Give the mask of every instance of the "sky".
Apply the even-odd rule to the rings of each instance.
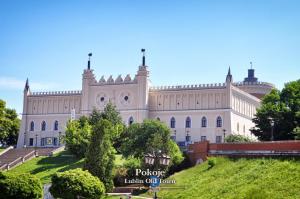
[[[88,53],[92,52],[91,65],[98,80],[103,74],[107,79],[110,74],[115,78],[120,74],[124,76],[130,73],[133,78],[141,62],[141,48],[146,48],[146,63],[149,67],[152,86],[218,83],[223,83],[230,65],[234,81],[242,81],[246,75],[252,61],[256,75],[260,81],[273,83],[279,89],[283,89],[284,83],[300,79],[300,1],[255,0],[243,1],[202,0],[188,1],[164,0],[139,1],[133,0],[128,1],[54,0],[33,1],[0,0],[0,98],[6,101],[8,107],[16,109],[18,113],[22,113],[23,101],[23,91],[26,79],[28,77],[31,91],[46,91],[81,90],[82,81],[82,74],[87,65]]]

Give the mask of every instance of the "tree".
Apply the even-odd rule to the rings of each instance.
[[[231,134],[231,135],[226,136],[225,141],[229,143],[235,143],[248,142],[252,142],[254,141],[250,138],[246,136],[242,135],[235,135]]]
[[[169,128],[163,123],[157,120],[146,120],[140,124],[136,123],[131,125],[126,132],[127,136],[123,143],[121,147],[122,152],[124,157],[128,157],[132,156],[139,159],[143,159],[145,154],[150,153],[154,153],[159,151],[163,154],[169,155],[171,158],[170,165],[175,164],[179,164],[183,159],[182,153],[177,145],[170,137],[171,133]]]
[[[30,174],[25,173],[23,174],[1,173],[0,174],[0,196],[1,198],[10,199],[22,198],[23,199],[38,199],[42,198],[42,195],[43,191],[41,181],[36,177]]]
[[[89,118],[89,122],[91,125],[95,125],[99,121],[102,119],[108,120],[114,126],[115,130],[116,131],[111,132],[111,136],[114,148],[115,148],[118,152],[122,141],[124,137],[123,134],[125,127],[125,126],[122,121],[122,117],[121,117],[119,112],[116,110],[116,106],[109,102],[105,107],[103,112],[101,112],[95,109],[92,112]]]
[[[105,193],[105,189],[103,183],[96,177],[95,177],[88,172],[78,168],[78,169],[69,170],[61,173],[56,173],[51,177],[52,184],[50,188],[50,192],[55,198],[70,199],[80,198],[83,197],[83,198],[98,199]]]
[[[86,169],[93,175],[98,177],[104,184],[107,191],[112,190],[113,186],[113,178],[112,169],[114,168],[115,152],[114,147],[113,149],[112,143],[111,134],[114,134],[115,129],[112,124],[108,120],[104,119],[100,119],[98,122],[93,125],[91,138],[89,146],[87,151],[85,160],[84,169]]]
[[[83,158],[87,150],[90,141],[91,133],[91,128],[92,128],[87,121],[85,115],[78,120],[68,121],[67,126],[64,141],[65,139],[66,145],[66,146],[70,152],[78,157]]]
[[[286,84],[282,91],[277,90],[273,90],[262,99],[261,107],[257,109],[257,112],[253,121],[255,124],[255,128],[251,129],[252,133],[257,136],[261,140],[271,140],[271,130],[270,117],[274,122],[274,126],[273,130],[274,140],[288,140],[295,139],[295,134],[293,130],[300,125],[300,79]]]
[[[18,133],[20,126],[20,120],[15,110],[13,109],[6,108],[6,102],[0,99],[0,142],[1,144],[10,145],[14,145],[17,143]]]

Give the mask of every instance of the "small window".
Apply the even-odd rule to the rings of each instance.
[[[202,117],[201,122],[201,127],[205,127],[203,128],[207,127],[207,121],[206,117]]]
[[[159,121],[160,121],[160,118],[159,117],[155,118]]]
[[[176,124],[176,121],[174,117],[172,117],[170,121],[170,126],[171,128],[175,128]]]
[[[34,140],[35,139],[31,138],[29,140],[29,146],[33,146],[33,142]]]
[[[216,143],[221,143],[222,139],[222,136],[216,136]]]
[[[190,117],[187,117],[186,120],[185,127],[187,128],[191,128],[191,121]]]
[[[54,129],[55,131],[58,130],[58,121],[55,121],[54,124]]]
[[[44,120],[41,125],[41,131],[45,131],[46,129],[46,122]]]
[[[201,141],[206,141],[206,136],[201,136]]]
[[[34,123],[35,122],[31,121],[30,126],[30,131],[34,131]]]
[[[133,124],[134,120],[133,121],[133,117],[130,117],[128,123],[129,125]]]
[[[222,118],[219,116],[218,115],[216,122],[216,127],[222,127]]]

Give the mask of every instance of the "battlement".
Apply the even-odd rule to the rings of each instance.
[[[226,84],[224,83],[216,83],[212,84],[203,84],[189,85],[185,85],[167,86],[158,86],[150,87],[150,91],[170,90],[190,90],[207,89],[216,89],[225,88],[226,86]]]
[[[233,85],[236,86],[246,86],[250,85],[251,87],[251,85],[260,86],[265,86],[275,88],[275,85],[267,82],[258,82],[260,81],[256,82],[248,82],[242,81],[244,82],[234,82]]]
[[[127,74],[124,78],[124,80],[120,74],[116,79],[114,79],[111,74],[107,80],[106,80],[104,76],[103,76],[98,80],[100,81],[97,81],[95,80],[92,85],[112,85],[117,84],[115,85],[122,84],[132,84],[137,83],[137,81],[136,76],[133,80],[129,74]]]
[[[81,91],[80,90],[76,90],[74,91],[52,91],[48,92],[50,91],[44,92],[34,92],[30,93],[29,97],[30,96],[42,96],[57,95],[80,95],[81,93]]]

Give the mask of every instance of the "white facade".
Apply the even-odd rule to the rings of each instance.
[[[110,76],[106,81],[103,76],[98,81],[90,67],[84,70],[82,77],[82,91],[42,92],[31,92],[27,80],[24,92],[22,122],[17,147],[30,146],[41,146],[54,147],[60,145],[59,140],[59,135],[64,135],[66,124],[71,117],[71,112],[74,108],[78,119],[81,115],[89,115],[94,108],[102,110],[109,101],[115,104],[121,115],[125,124],[132,122],[141,122],[145,119],[150,118],[159,120],[166,123],[171,129],[173,138],[181,145],[206,139],[212,142],[223,142],[224,135],[237,134],[250,135],[249,129],[255,125],[252,122],[256,109],[260,104],[260,99],[254,96],[256,94],[263,95],[271,91],[273,85],[256,81],[252,82],[233,83],[230,69],[224,83],[199,85],[174,86],[154,87],[149,87],[149,72],[143,57],[143,63],[139,68],[133,80],[128,74],[124,79],[119,75],[115,80]]]

